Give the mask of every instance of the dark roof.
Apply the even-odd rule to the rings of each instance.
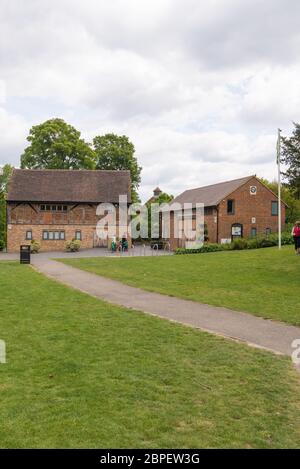
[[[130,171],[88,170],[30,170],[14,169],[13,173],[10,180],[7,200],[18,202],[78,202],[93,203],[108,202],[115,203],[119,201],[119,195],[127,194],[128,202],[131,202],[131,186]]]
[[[187,190],[175,198],[171,203],[192,203],[194,204],[199,203],[203,203],[207,207],[212,206],[216,206],[226,197],[251,179],[256,176],[251,175],[251,176],[246,177],[224,182],[198,188]]]

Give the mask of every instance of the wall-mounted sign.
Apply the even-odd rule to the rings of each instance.
[[[251,218],[251,223],[254,224],[256,223],[256,218],[254,217]]]
[[[257,186],[250,186],[250,195],[256,195],[257,193]]]
[[[239,224],[238,226],[232,226],[232,236],[241,236],[242,234],[242,228]]]

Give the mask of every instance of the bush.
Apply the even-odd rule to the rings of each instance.
[[[242,238],[236,238],[231,244],[231,249],[234,250],[242,250],[247,248],[247,240]]]
[[[66,244],[66,251],[71,252],[76,252],[80,250],[81,244],[80,240],[71,240],[73,241],[68,241]]]
[[[293,238],[291,234],[291,229],[289,232],[287,231],[283,233],[282,234],[282,245],[290,245],[294,243],[294,242]],[[278,239],[278,236],[277,237]]]
[[[258,248],[262,248],[275,246],[278,245],[278,236],[276,240],[276,238],[269,236],[271,237],[266,237],[258,238]]]
[[[224,250],[222,245],[214,243],[208,243],[201,246],[203,247],[197,248],[180,248],[176,249],[175,254],[191,254],[200,253],[213,252],[220,251]]]
[[[5,247],[5,243],[3,239],[0,239],[0,251],[4,251],[3,250]]]
[[[247,241],[247,249],[255,249],[259,248],[259,244],[258,239],[257,237],[249,239]]]
[[[178,248],[175,252],[175,254],[191,254],[200,253],[221,251],[230,250],[234,250],[255,249],[276,246],[278,245],[278,235],[276,232],[275,234],[265,235],[247,239],[241,238],[237,238],[232,242],[228,244],[220,244],[206,243],[200,248],[190,249],[182,248]],[[293,244],[293,238],[289,232],[282,232],[282,245],[289,245]]]
[[[31,253],[38,253],[40,249],[40,247],[41,247],[39,242],[34,240],[32,240],[30,245],[30,249]]]

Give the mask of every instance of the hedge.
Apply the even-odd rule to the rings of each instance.
[[[175,254],[191,254],[212,252],[232,250],[256,249],[260,248],[276,246],[278,245],[278,234],[271,234],[267,236],[260,236],[253,238],[246,239],[242,238],[239,238],[228,244],[205,243],[202,247],[198,248],[180,248],[176,249]],[[289,232],[283,232],[282,235],[282,245],[290,245],[294,243],[293,238]]]

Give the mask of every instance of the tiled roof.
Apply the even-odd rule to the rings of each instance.
[[[246,177],[224,182],[219,183],[211,185],[188,190],[185,191],[176,197],[172,202],[173,203],[202,203],[207,207],[212,206],[216,206],[227,196],[246,183],[254,177],[252,174],[251,176]]]
[[[88,170],[29,170],[15,169],[10,180],[7,200],[10,201],[20,202],[24,201],[31,202],[78,202],[93,203],[108,202],[115,203],[119,201],[119,195],[127,194],[128,202],[131,202],[131,186],[130,171]]]

